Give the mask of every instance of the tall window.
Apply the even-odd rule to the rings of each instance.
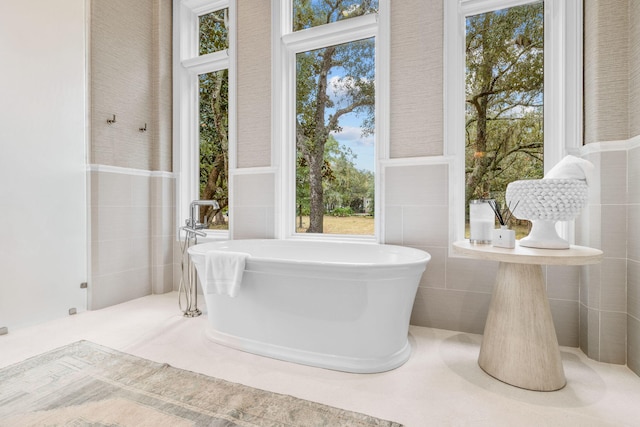
[[[201,200],[216,200],[221,208],[216,210],[209,206],[200,210],[200,222],[208,224],[209,228],[216,229],[228,229],[228,221],[225,214],[228,210],[228,166],[229,162],[228,119],[228,69],[217,71],[199,75],[199,194]]]
[[[539,2],[530,4],[486,12],[466,17],[465,88],[465,206],[469,206],[470,199],[493,198],[503,206],[507,183],[521,179],[538,179],[543,177],[544,171],[544,113],[544,3]],[[514,225],[521,229],[526,225],[518,223]],[[525,234],[526,230],[515,230]]]
[[[504,205],[505,187],[514,180],[540,178],[566,154],[581,145],[581,110],[582,78],[581,71],[582,9],[580,0],[462,0],[445,2],[445,123],[446,153],[451,156],[454,174],[450,182],[453,203],[451,238],[455,240],[465,237],[465,223],[468,228],[468,207],[470,199],[493,198]],[[523,228],[521,235],[526,233],[526,224],[517,224]]]
[[[287,65],[292,71],[283,85],[292,88],[293,95],[286,101],[296,105],[285,120],[293,129],[288,162],[294,164],[290,176],[295,180],[295,188],[289,189],[292,193],[288,228],[294,233],[375,236],[375,200],[376,140],[376,122],[377,106],[376,85],[380,80],[376,73],[379,2],[374,0],[293,0],[288,4],[292,22],[283,31]]]
[[[221,208],[215,210],[210,206],[201,206],[199,222],[208,224],[208,229],[227,234],[229,227],[229,168],[232,163],[233,127],[233,75],[229,69],[234,66],[233,57],[234,34],[231,30],[235,12],[235,1],[205,0],[195,1],[175,0],[178,7],[174,7],[174,18],[178,24],[175,44],[178,48],[175,80],[178,84],[174,100],[178,118],[176,135],[179,142],[178,158],[181,175],[178,198],[181,224],[189,213],[188,207],[192,200],[216,200]]]

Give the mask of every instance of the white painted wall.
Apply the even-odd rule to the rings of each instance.
[[[15,328],[66,315],[71,307],[81,311],[86,309],[86,290],[80,288],[80,283],[87,280],[86,133],[86,63],[85,0],[0,0],[0,327]]]

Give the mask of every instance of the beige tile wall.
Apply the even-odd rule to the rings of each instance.
[[[411,246],[428,252],[433,256],[420,283],[412,311],[411,324],[479,333],[483,330],[497,265],[449,257],[448,249],[449,205],[448,185],[449,179],[449,165],[445,163],[408,165],[389,163],[384,169],[384,243]]]
[[[149,173],[123,170],[113,171],[102,171],[98,169],[90,171],[91,251],[91,268],[89,285],[90,309],[98,309],[149,294],[166,292],[173,289],[173,260],[172,256],[174,235],[174,196],[175,178],[168,176],[153,176]]]
[[[175,215],[176,211],[175,200],[175,178],[168,176],[151,176],[151,201],[150,205],[151,229],[151,263],[152,293],[157,294],[169,292],[174,289],[174,278],[173,274],[174,266],[173,252],[176,239],[175,230]]]
[[[627,233],[628,237],[627,256],[627,356],[627,365],[640,376],[640,184],[640,147],[636,147],[628,152],[628,194]]]
[[[235,239],[258,238],[275,238],[275,178],[274,173],[255,173],[253,174],[238,174],[233,177],[234,205],[233,228],[233,235]]]
[[[600,187],[581,220],[578,236],[582,243],[603,249],[605,256],[602,264],[582,269],[580,304],[580,347],[592,358],[606,362],[625,363],[640,376],[640,321],[638,315],[638,269],[640,230],[640,215],[638,189],[640,162],[638,139],[640,132],[640,13],[640,3],[632,0],[609,0],[596,2],[584,2],[585,12],[585,66],[584,81],[585,143],[594,143],[595,149],[588,149],[586,157],[598,166]]]
[[[579,226],[577,235],[578,243],[598,248],[604,251],[604,258],[600,264],[582,267],[583,276],[581,286],[580,304],[581,334],[580,346],[586,354],[595,359],[606,362],[622,364],[626,363],[627,315],[627,261],[626,257],[627,237],[627,150],[596,152],[585,157],[598,166],[597,177],[599,184],[591,196],[587,211],[578,222]]]

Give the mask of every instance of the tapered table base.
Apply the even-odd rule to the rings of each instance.
[[[558,390],[565,386],[566,382],[557,339],[545,288],[544,279],[541,266],[500,262],[496,282],[486,323],[478,362],[481,368],[490,375],[506,383],[529,390],[546,391]]]

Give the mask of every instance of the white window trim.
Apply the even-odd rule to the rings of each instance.
[[[544,139],[545,173],[568,153],[577,150],[582,144],[582,2],[578,0],[544,0],[545,49],[544,116],[545,126]],[[444,101],[445,117],[444,121],[445,155],[454,157],[450,172],[449,187],[450,224],[449,242],[464,239],[465,160],[464,151],[464,102],[465,54],[465,17],[486,12],[531,3],[536,0],[445,0],[444,64],[445,72]],[[570,241],[574,240],[573,225],[568,223],[560,223],[561,235]]]
[[[236,44],[236,19],[237,13],[236,0],[174,0],[173,6],[174,58],[173,73],[174,77],[173,140],[173,169],[177,177],[176,190],[176,235],[179,239],[181,234],[180,229],[188,218],[190,202],[199,198],[199,135],[198,131],[199,113],[198,76],[201,74],[229,69],[229,124],[228,129],[229,151],[229,167],[228,176],[229,206],[233,206],[233,174],[236,168],[237,151],[236,146],[237,137],[236,124]],[[229,50],[198,56],[199,16],[229,7],[228,24]],[[233,217],[234,209],[229,209],[229,231],[204,230],[210,237],[224,239],[233,237]]]
[[[375,242],[381,242],[384,235],[382,214],[383,194],[382,166],[381,162],[389,158],[388,140],[389,136],[389,80],[390,0],[379,0],[379,13],[375,15],[366,15],[300,31],[292,32],[292,0],[272,0],[272,35],[273,69],[272,91],[273,95],[272,108],[273,113],[272,134],[272,163],[279,171],[276,192],[276,213],[275,236],[281,239],[297,238],[327,240],[351,240]],[[297,53],[362,39],[375,36],[376,61],[375,158],[375,236],[367,236],[319,234],[308,235],[295,232],[295,200],[296,196],[295,179],[295,82],[295,69]]]

